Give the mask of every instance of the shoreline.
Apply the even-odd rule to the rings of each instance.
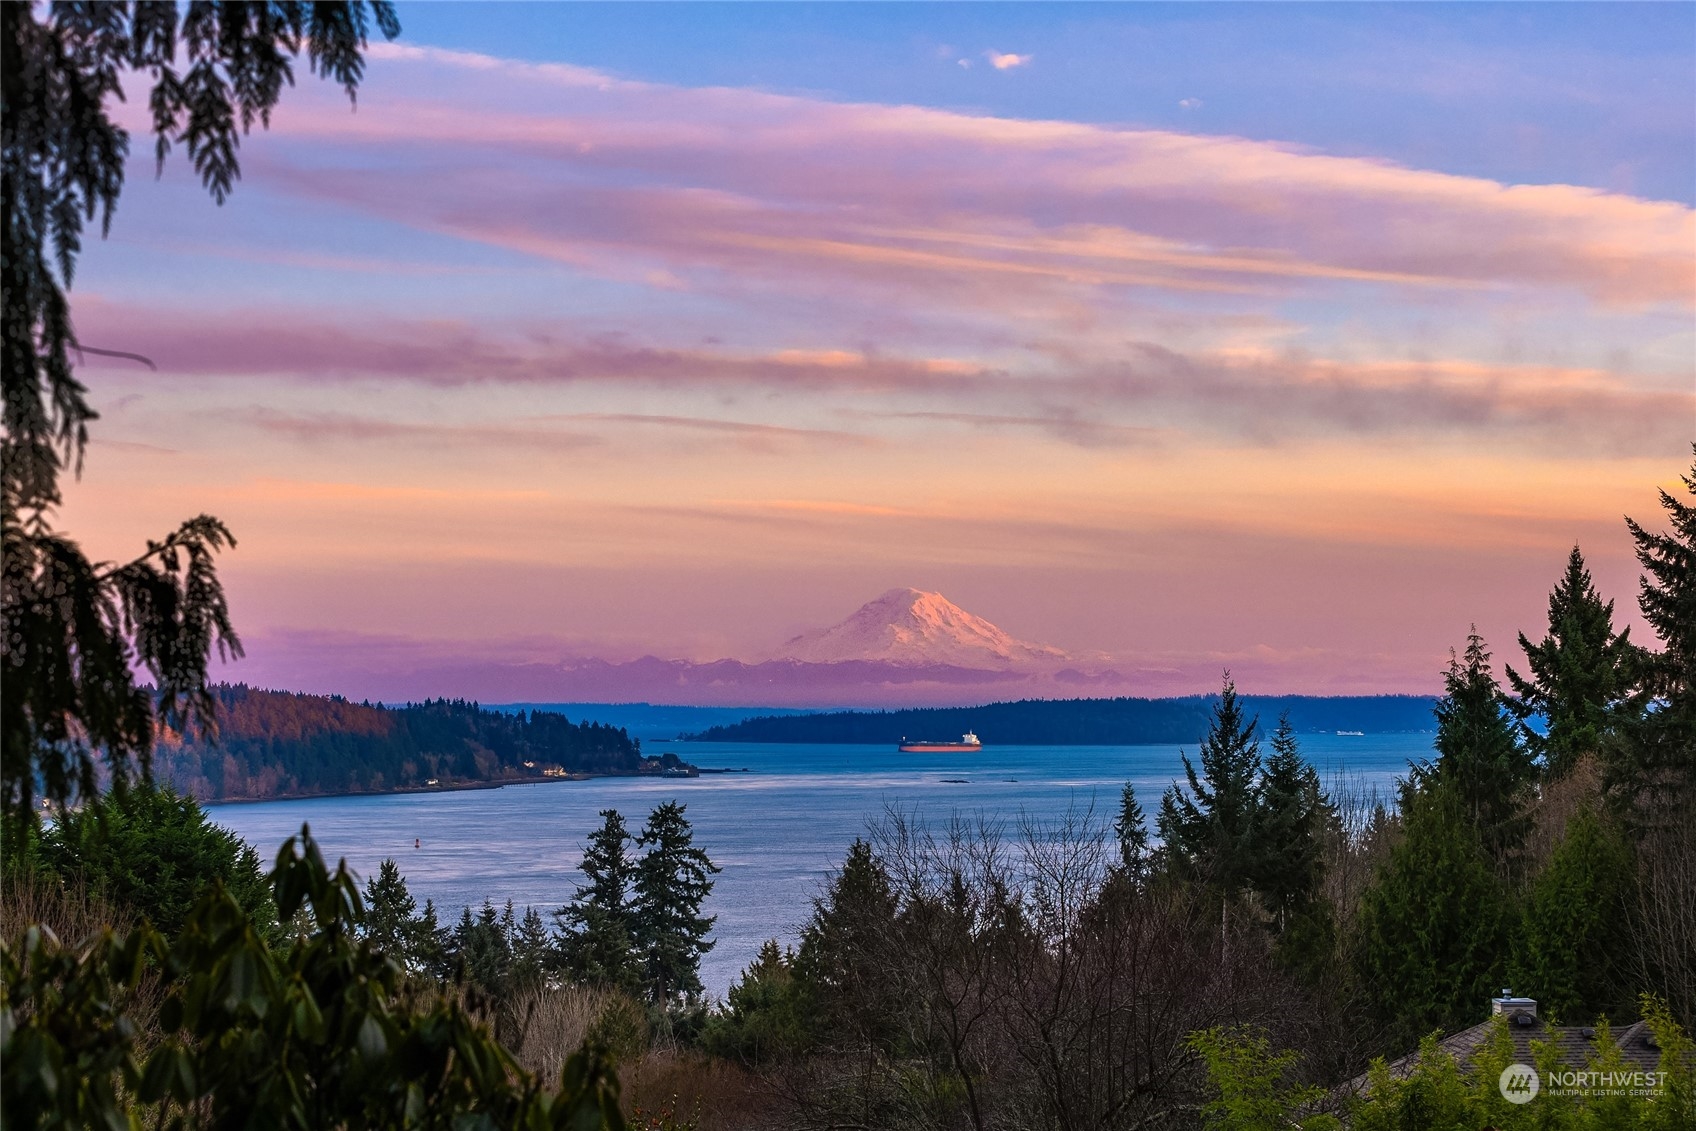
[[[210,800],[194,799],[204,809],[229,805],[267,804],[278,802],[316,800],[347,797],[374,797],[446,793],[498,789],[510,786],[545,784],[559,784],[614,778],[676,780],[649,773],[581,773],[562,776],[513,779],[484,782],[469,782],[432,786],[413,786],[376,790],[352,790],[318,793],[293,793],[261,798],[245,797]],[[737,769],[729,768],[698,769],[699,775],[753,772],[746,767]]]

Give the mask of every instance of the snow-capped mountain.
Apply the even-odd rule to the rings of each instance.
[[[886,592],[837,625],[794,637],[778,653],[779,658],[812,663],[875,661],[904,665],[947,665],[964,668],[1001,669],[1044,666],[1068,660],[1060,649],[1018,640],[991,623],[956,606],[940,594],[899,587]]]

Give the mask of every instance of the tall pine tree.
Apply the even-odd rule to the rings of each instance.
[[[414,927],[412,958],[418,969],[444,979],[451,976],[453,967],[452,940],[449,932],[441,926],[433,900],[427,899]]]
[[[1445,680],[1445,694],[1435,709],[1438,727],[1434,742],[1438,757],[1434,765],[1428,762],[1414,768],[1413,781],[1418,788],[1427,790],[1438,785],[1447,787],[1497,865],[1505,865],[1522,844],[1528,824],[1521,812],[1522,794],[1535,775],[1531,755],[1521,744],[1505,698],[1490,669],[1490,655],[1481,637],[1473,630],[1461,657],[1452,654]]]
[[[1251,884],[1254,876],[1258,811],[1257,781],[1261,767],[1257,732],[1259,719],[1245,717],[1228,672],[1199,753],[1203,771],[1199,776],[1186,754],[1181,755],[1189,790],[1187,794],[1174,785],[1163,795],[1158,825],[1165,842],[1167,866],[1180,876],[1196,879],[1212,888],[1220,901],[1220,944],[1228,947],[1231,908]]]
[[[539,912],[532,906],[528,906],[511,935],[512,964],[509,973],[509,988],[516,991],[535,989],[546,986],[554,955],[554,940]]]
[[[635,992],[642,976],[633,938],[634,899],[632,889],[636,867],[627,850],[631,837],[618,810],[601,810],[602,826],[589,836],[580,867],[586,877],[569,903],[554,913],[561,932],[559,947],[561,965],[572,980]]]
[[[714,886],[712,876],[720,871],[703,850],[693,846],[693,830],[684,815],[685,807],[673,801],[654,808],[636,843],[647,850],[636,867],[634,883],[635,901],[632,933],[646,991],[650,999],[662,1005],[691,1001],[704,991],[699,976],[700,960],[714,944],[708,936],[715,919],[701,914],[701,907]]]
[[[366,911],[363,923],[363,935],[379,951],[406,965],[411,964],[417,927],[416,905],[394,860],[389,858],[382,861],[377,875],[368,880],[364,896]]]
[[[1133,785],[1127,780],[1122,789],[1120,807],[1114,826],[1120,852],[1119,868],[1131,880],[1140,880],[1146,872],[1149,855],[1148,834],[1144,812],[1137,799]]]
[[[1516,697],[1509,705],[1522,724],[1522,736],[1529,752],[1543,760],[1545,773],[1554,778],[1564,776],[1582,755],[1599,753],[1604,736],[1612,727],[1616,707],[1630,696],[1638,667],[1639,649],[1629,641],[1629,628],[1616,634],[1613,624],[1613,601],[1604,601],[1595,588],[1579,547],[1572,547],[1565,573],[1550,593],[1547,635],[1535,645],[1522,632],[1518,640],[1527,658],[1529,677],[1522,677],[1510,665],[1505,672]],[[1543,734],[1526,724],[1536,715],[1546,722]]]
[[[1321,835],[1331,809],[1315,770],[1302,758],[1296,736],[1285,713],[1271,741],[1272,754],[1267,758],[1259,792],[1259,825],[1255,845],[1254,886],[1261,895],[1280,932],[1314,900],[1323,872]]]
[[[1658,493],[1671,528],[1667,533],[1653,533],[1628,517],[1626,521],[1643,569],[1638,600],[1643,616],[1663,642],[1664,650],[1645,656],[1641,685],[1620,739],[1604,758],[1605,783],[1616,798],[1627,802],[1639,819],[1656,819],[1689,806],[1689,792],[1696,787],[1696,507],[1663,490]],[[1681,477],[1688,493],[1696,497],[1696,467],[1694,463],[1689,474]]]
[[[1257,811],[1257,781],[1262,767],[1256,733],[1259,719],[1246,717],[1228,673],[1200,749],[1200,774],[1185,753],[1181,757],[1188,785],[1188,793],[1174,785],[1164,794],[1158,823],[1173,865],[1222,891],[1227,900],[1247,887],[1253,873]]]

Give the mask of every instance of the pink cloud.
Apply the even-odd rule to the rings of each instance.
[[[972,269],[1059,277],[1077,286],[1312,285],[1323,280],[1560,289],[1612,304],[1689,306],[1696,283],[1696,220],[1685,206],[1563,185],[1511,185],[1243,139],[980,116],[917,107],[835,103],[742,90],[676,88],[458,54],[410,48],[373,71],[374,88],[357,116],[330,109],[324,97],[279,123],[283,135],[355,143],[366,158],[431,175],[373,178],[301,166],[295,189],[404,217],[408,222],[580,264],[649,256],[686,270],[779,271],[789,277],[877,262],[891,273],[924,276]],[[442,154],[477,152],[476,172],[454,174]],[[424,93],[447,76],[462,80],[450,105]]]
[[[659,347],[612,336],[576,337],[556,326],[362,318],[357,323],[312,310],[226,311],[209,320],[203,312],[132,307],[84,298],[78,318],[89,337],[153,358],[164,377],[281,377],[293,382],[383,379],[450,387],[481,384],[595,385],[613,388],[802,390],[825,396],[876,392],[910,402],[855,412],[981,428],[1030,428],[1079,446],[1138,446],[1209,433],[1276,445],[1326,434],[1389,435],[1489,433],[1539,447],[1550,454],[1631,453],[1677,440],[1688,420],[1692,400],[1687,391],[1632,382],[1600,370],[1459,361],[1341,361],[1273,351],[1178,351],[1143,342],[1127,343],[1110,358],[1036,355],[1018,371],[937,359],[835,350],[734,351],[720,347]],[[645,423],[735,432],[746,442],[799,439],[806,429],[669,414],[615,413],[577,415],[571,433],[529,427],[523,443],[588,445],[608,425]],[[413,425],[280,415],[258,424],[305,439],[328,440],[344,427],[396,437]],[[866,436],[812,429],[812,441],[870,443]]]
[[[553,452],[608,446],[611,429],[638,427],[692,432],[726,440],[745,451],[776,453],[794,444],[869,447],[876,443],[869,437],[839,430],[797,428],[741,421],[672,415],[625,413],[579,413],[532,416],[523,424],[425,423],[333,412],[294,413],[264,408],[227,414],[231,421],[305,445],[335,445],[347,443],[392,442],[440,450],[441,446],[533,450]]]

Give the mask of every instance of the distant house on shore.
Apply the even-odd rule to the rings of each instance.
[[[556,764],[546,764],[541,767],[541,774],[546,777],[561,778],[568,776],[568,772],[563,766]],[[533,765],[533,763],[527,763],[527,765]]]

